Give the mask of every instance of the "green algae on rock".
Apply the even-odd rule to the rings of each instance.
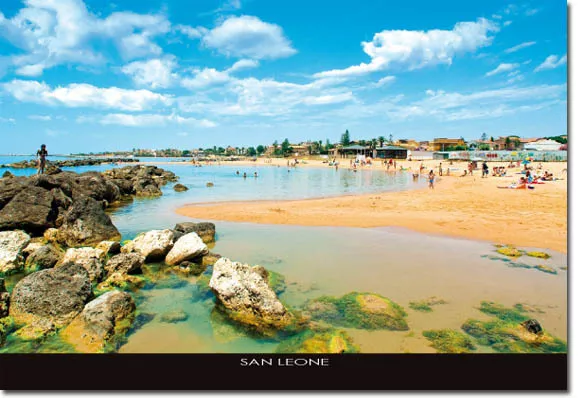
[[[15,327],[14,321],[12,317],[3,317],[5,318],[0,318],[0,346],[1,348],[4,344],[8,335],[12,332],[14,331]]]
[[[167,323],[176,323],[183,322],[187,320],[188,320],[189,316],[187,313],[182,310],[174,310],[161,314],[160,318],[160,322]]]
[[[530,319],[527,315],[527,309],[523,304],[518,304],[512,308],[508,308],[502,305],[491,302],[482,302],[479,310],[498,319],[487,321],[483,321],[472,319],[467,320],[462,326],[461,329],[474,338],[478,344],[490,347],[497,352],[510,353],[554,353],[567,352],[567,344],[563,341],[555,337],[544,331],[537,333],[533,333],[528,330],[521,324]]]
[[[551,257],[548,253],[537,251],[528,251],[530,252],[525,252],[526,255],[532,257],[543,259],[548,259]]]
[[[277,348],[275,353],[298,353],[321,354],[356,353],[360,352],[358,347],[354,344],[351,338],[345,331],[336,329],[330,329],[325,331],[317,331],[307,330],[301,333],[295,335],[281,342]]]
[[[514,247],[514,246],[509,245],[507,246],[498,247],[497,252],[503,255],[510,257],[521,257],[524,253],[524,252]]]
[[[430,297],[430,298],[418,301],[413,301],[409,303],[409,307],[415,311],[426,312],[432,312],[433,310],[431,307],[436,305],[447,304],[447,301],[440,299],[436,297]]]
[[[286,289],[286,282],[285,277],[281,274],[274,271],[272,271],[268,270],[268,277],[267,281],[269,285],[277,295],[279,295],[283,293]]]
[[[553,268],[545,265],[538,265],[534,267],[534,268],[542,272],[550,274],[557,275],[558,272]]]
[[[339,298],[329,296],[325,296],[309,301],[305,310],[310,315],[313,320],[319,321],[323,321],[336,326],[348,327],[360,329],[367,329],[408,330],[409,328],[405,319],[407,315],[403,308],[389,299],[373,293],[367,293],[351,292]]]
[[[421,333],[432,343],[431,346],[436,349],[437,352],[444,353],[468,353],[476,350],[473,340],[468,336],[461,332],[449,329],[443,329],[439,330],[428,330]]]

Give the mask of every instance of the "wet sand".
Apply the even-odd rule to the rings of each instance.
[[[448,167],[452,170],[450,176],[436,177],[435,188],[418,190],[315,199],[282,201],[240,202],[189,205],[176,210],[180,214],[197,219],[270,224],[283,224],[309,226],[381,227],[390,226],[407,228],[415,231],[488,241],[496,243],[535,247],[567,252],[567,184],[565,172],[566,163],[543,163],[543,169],[552,172],[563,180],[536,185],[534,190],[497,189],[498,186],[506,186],[520,177],[519,169],[508,169],[508,177],[481,178],[481,170],[474,171],[474,176],[458,177],[466,166],[465,162],[455,162],[451,165],[445,160],[443,164],[444,174]],[[397,166],[417,170],[422,162],[418,161],[397,162]],[[434,169],[441,162],[432,160],[423,162],[427,170]],[[320,161],[307,161],[306,167],[329,167]],[[286,164],[286,160],[274,158],[272,166]],[[385,168],[380,164],[373,164],[373,169],[381,169],[385,174]],[[506,163],[489,163],[490,169]],[[261,159],[257,164],[263,164]],[[419,178],[426,178],[425,174]]]

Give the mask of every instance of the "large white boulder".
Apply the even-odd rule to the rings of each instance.
[[[172,231],[168,229],[163,230],[152,230],[138,235],[134,240],[130,241],[122,247],[121,252],[126,253],[136,252],[145,257],[145,260],[162,260],[171,249],[173,246],[174,235]]]
[[[29,244],[31,239],[29,235],[22,231],[2,231],[0,234],[0,274],[7,274],[23,267],[24,263],[24,258],[22,254],[23,249]]]
[[[208,253],[208,247],[203,241],[194,231],[179,238],[167,255],[165,259],[165,262],[170,265],[180,264],[181,262],[191,260]]]

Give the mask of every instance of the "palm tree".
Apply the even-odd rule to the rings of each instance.
[[[374,138],[374,139],[371,140],[371,149],[373,149],[377,148],[377,146],[378,140]]]
[[[385,137],[383,136],[379,136],[378,139],[380,146],[381,147],[383,147],[383,145],[385,141]]]

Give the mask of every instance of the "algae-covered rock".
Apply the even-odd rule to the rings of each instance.
[[[254,269],[248,265],[232,261],[226,258],[221,258],[215,263],[209,285],[215,294],[219,303],[224,307],[228,316],[235,321],[254,328],[264,334],[271,334],[278,330],[282,330],[290,326],[293,321],[293,316],[279,300],[265,279]]]
[[[6,337],[15,329],[15,324],[13,318],[9,317],[4,317],[0,318],[0,347],[2,347],[6,341]]]
[[[432,312],[433,310],[431,307],[436,305],[447,304],[447,301],[440,299],[436,297],[431,297],[426,299],[418,301],[413,301],[409,303],[409,307],[414,310],[422,312]]]
[[[33,272],[39,270],[45,269],[52,268],[60,261],[63,256],[64,252],[62,250],[51,244],[46,244],[36,248],[32,250],[26,259],[25,265],[27,272]]]
[[[528,256],[536,258],[544,259],[548,259],[551,257],[548,253],[537,251],[531,251],[524,253]]]
[[[107,351],[116,347],[130,327],[133,320],[136,307],[134,301],[130,295],[124,292],[116,291],[112,291],[104,294],[88,303],[80,314],[61,332],[61,337],[74,346],[78,352],[93,353]]]
[[[213,334],[213,338],[220,343],[228,343],[237,339],[248,336],[245,329],[244,329],[238,324],[233,321],[225,314],[216,307],[214,307],[210,315],[210,322]]]
[[[139,272],[145,261],[145,257],[138,253],[121,253],[115,255],[108,260],[105,266],[106,272],[110,275],[114,273],[128,274],[132,273]]]
[[[214,296],[213,292],[210,287],[209,284],[212,274],[212,267],[207,269],[205,272],[198,277],[195,284],[196,290],[195,298],[199,300],[205,300],[213,298]]]
[[[277,348],[275,353],[297,353],[320,354],[358,353],[359,349],[344,330],[330,329],[322,332],[317,332],[309,330],[295,335],[281,342]]]
[[[274,271],[272,271],[268,270],[268,276],[267,280],[269,285],[277,295],[279,295],[283,293],[286,289],[286,282],[285,277],[281,274]]]
[[[72,320],[75,316],[81,312],[91,293],[91,284],[88,272],[81,266],[73,263],[69,263],[56,268],[35,272],[25,277],[17,283],[12,292],[10,304],[10,314],[17,323],[33,323],[39,319],[46,319],[54,323],[56,327],[64,326]]]
[[[497,249],[497,252],[503,255],[510,257],[521,257],[524,253],[524,252],[518,249],[513,246],[504,246]]]
[[[112,255],[120,253],[121,246],[119,241],[102,241],[95,247],[98,249],[102,250],[105,254],[106,255]]]
[[[109,275],[107,279],[103,282],[97,285],[95,291],[95,295],[100,295],[108,291],[116,289],[126,291],[135,291],[145,286],[147,282],[143,276],[139,275],[132,275],[116,272]]]
[[[184,261],[179,264],[169,268],[171,272],[184,276],[196,276],[201,275],[205,271],[207,267],[205,264],[186,261]]]
[[[371,293],[365,293],[353,292],[345,295],[340,298],[325,296],[309,301],[306,306],[305,311],[310,315],[313,320],[323,321],[338,326],[365,329],[409,330],[409,328],[405,319],[407,315],[403,308],[389,299],[379,295]]]
[[[208,253],[208,254],[202,257],[202,264],[206,266],[213,266],[221,257],[221,255],[211,252]]]
[[[449,329],[444,329],[440,330],[431,330],[423,331],[423,336],[427,338],[432,343],[431,346],[436,349],[437,352],[444,353],[467,353],[476,350],[473,340],[468,336],[460,332]]]
[[[177,323],[186,321],[189,317],[187,313],[182,310],[175,310],[173,311],[172,311],[161,314],[160,318],[160,322],[169,323]]]
[[[52,322],[45,318],[35,320],[35,321],[26,325],[19,329],[15,332],[15,336],[22,340],[29,341],[36,341],[44,339],[48,336],[56,333],[56,326]]]
[[[479,310],[496,318],[494,320],[486,321],[471,319],[467,320],[462,326],[462,330],[476,339],[478,344],[491,347],[494,351],[509,353],[554,353],[567,352],[567,346],[565,342],[552,336],[540,327],[540,331],[528,329],[528,325],[539,323],[535,320],[529,318],[521,305],[510,308],[491,302],[482,302]]]

